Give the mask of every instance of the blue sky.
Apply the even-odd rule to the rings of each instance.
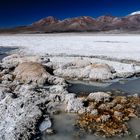
[[[140,11],[140,0],[0,0],[0,27],[9,27],[21,25],[26,25],[31,23],[39,19],[49,16],[54,16],[60,19],[71,17],[80,16],[90,16],[95,17],[103,15],[124,16],[132,12],[136,11]]]

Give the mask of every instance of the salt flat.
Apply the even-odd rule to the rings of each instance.
[[[24,34],[26,35],[0,35],[0,46],[11,47],[15,47],[15,46],[20,48],[25,52],[29,54],[37,54],[41,55],[48,54],[58,54],[79,55],[84,55],[88,56],[90,55],[94,56],[98,55],[99,56],[101,55],[116,58],[118,58],[138,60],[140,59],[140,35],[116,35],[86,34],[45,34],[31,35],[33,34],[28,35]]]

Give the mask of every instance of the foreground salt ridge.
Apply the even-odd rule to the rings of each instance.
[[[51,61],[55,64],[56,62],[56,64],[58,63],[61,67],[66,65],[70,67],[70,65],[75,66],[76,66],[75,64],[76,62],[81,64],[81,68],[83,65],[88,66],[88,64],[93,64],[95,63],[100,64],[104,64],[102,65],[107,64],[112,70],[112,68],[114,69],[116,73],[113,74],[119,77],[123,77],[124,76],[129,77],[134,76],[134,73],[139,73],[140,69],[140,66],[135,65],[137,64],[131,63],[133,64],[128,64],[124,63],[111,61],[107,60],[103,60],[95,58],[81,57],[50,57]],[[77,69],[77,67],[74,68],[76,68],[75,72]]]
[[[11,67],[16,66],[20,63],[31,61],[34,62],[43,63],[41,62],[46,63],[45,65],[51,69],[55,70],[53,71],[54,75],[65,78],[69,79],[94,80],[92,81],[101,80],[101,81],[106,80],[120,78],[126,78],[135,76],[139,76],[140,70],[140,66],[138,66],[131,64],[126,64],[118,62],[111,62],[103,60],[91,58],[85,58],[79,57],[75,58],[67,57],[57,57],[29,56],[25,56],[25,57],[22,55],[14,54],[12,55],[7,57],[2,60],[3,64],[2,62],[3,67],[8,68],[13,68]]]
[[[38,130],[36,126],[40,121],[42,122],[39,128],[41,131],[45,131],[48,135],[53,133],[52,125],[50,121],[50,114],[53,118],[53,114],[61,111],[72,112],[82,114],[86,112],[93,114],[97,114],[97,110],[95,111],[92,105],[88,107],[84,106],[84,102],[87,102],[86,97],[76,97],[76,94],[72,93],[68,93],[67,88],[67,84],[64,78],[50,73],[50,69],[56,70],[60,68],[66,68],[70,69],[75,66],[81,68],[88,66],[86,65],[91,65],[91,62],[79,59],[68,63],[64,63],[64,64],[52,61],[47,57],[32,56],[28,57],[21,56],[16,54],[17,55],[12,55],[7,57],[2,60],[1,66],[1,70],[0,74],[1,76],[0,104],[1,108],[0,109],[1,115],[0,122],[2,122],[0,126],[0,136],[3,140],[4,137],[6,140],[27,139],[31,138],[36,134]],[[110,101],[111,95],[108,93],[103,93],[99,92],[97,93],[93,93],[89,95],[88,99],[97,101],[98,102],[102,102]],[[92,68],[105,68],[109,73],[115,71],[110,66],[103,64],[98,63]],[[94,80],[97,80],[102,77],[101,81],[102,80],[106,79],[106,75],[102,75],[100,70],[100,76],[97,75]],[[132,117],[136,117],[137,113],[132,111],[130,112]],[[110,118],[104,119],[108,116],[101,116],[100,120],[101,118],[106,121]],[[122,127],[122,133],[127,133],[127,126],[124,132]],[[35,71],[36,68],[40,68],[42,71]],[[44,85],[44,81],[46,81],[48,85]],[[80,127],[84,124],[82,122],[79,127]],[[40,74],[43,75],[45,74],[45,76],[40,76]]]

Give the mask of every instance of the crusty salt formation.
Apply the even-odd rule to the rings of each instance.
[[[99,81],[112,79],[114,78],[113,74],[115,71],[112,67],[106,64],[96,63],[91,64],[89,61],[81,60],[79,61],[75,61],[74,63],[74,61],[63,66],[55,70],[54,73],[55,75],[63,77],[69,79],[87,79],[95,81],[98,80],[96,81],[100,80]]]
[[[90,111],[79,115],[78,120],[77,118],[76,124],[78,127],[83,129],[87,132],[93,133],[104,136],[109,137],[119,135],[121,136],[129,133],[127,121],[129,121],[131,117],[132,118],[137,117],[139,113],[136,108],[140,108],[140,97],[136,97],[132,96],[131,97],[119,96],[112,96],[112,98],[110,101],[104,102],[102,99],[102,102],[99,102],[93,99],[94,100],[89,100],[89,107],[87,108],[91,108],[93,107],[94,109]]]

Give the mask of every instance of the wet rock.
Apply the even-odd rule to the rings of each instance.
[[[104,92],[96,92],[94,93],[90,93],[87,98],[87,99],[91,100],[95,100],[97,102],[103,101],[104,102],[110,101],[111,96],[108,94]]]
[[[44,121],[40,124],[39,129],[41,132],[48,130],[50,127],[51,129],[52,124],[50,119],[49,116],[48,117],[44,119]]]
[[[47,80],[50,75],[44,68],[41,64],[33,62],[26,62],[19,64],[18,67],[17,66],[14,72],[15,77],[16,75],[16,79],[17,79],[24,83],[29,83],[33,82],[39,84],[37,85],[42,85],[46,83]]]

